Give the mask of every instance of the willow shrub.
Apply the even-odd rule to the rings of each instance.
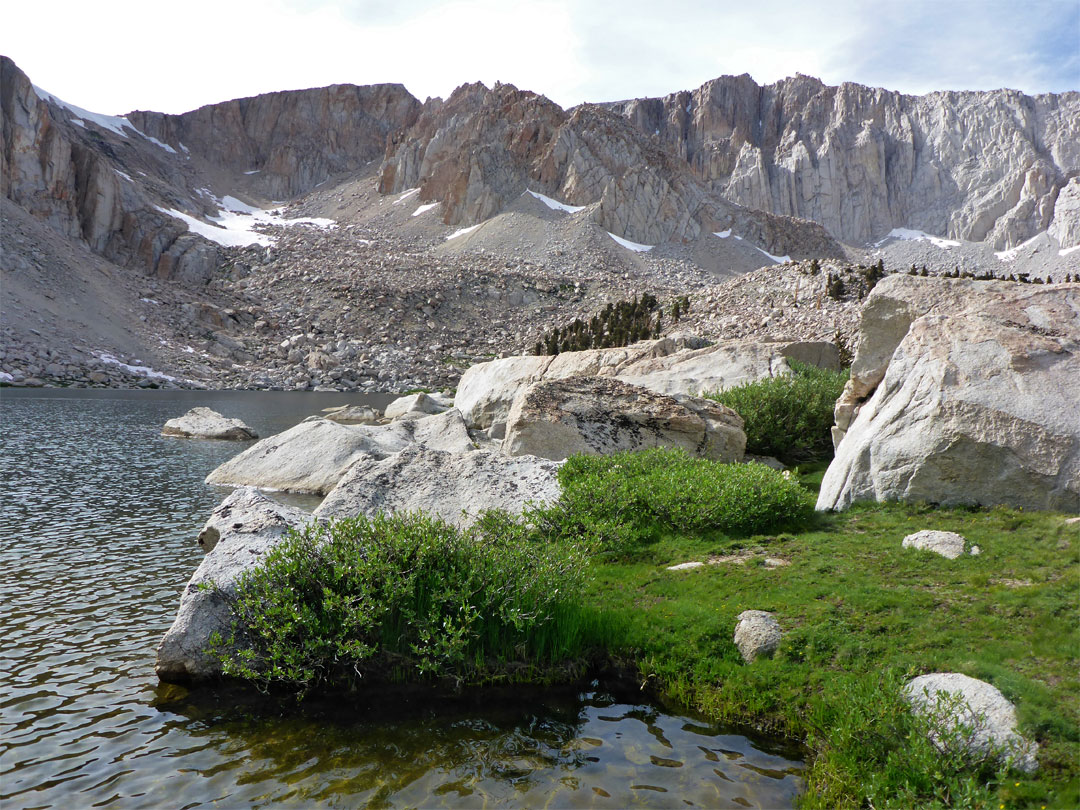
[[[529,677],[582,653],[589,614],[580,605],[586,563],[582,554],[566,544],[535,544],[519,522],[497,513],[487,515],[467,533],[439,520],[416,514],[347,519],[292,532],[259,565],[240,576],[231,605],[233,620],[230,638],[215,638],[212,646],[226,673],[265,686],[280,684],[302,691],[315,687],[355,683],[358,679],[407,681],[428,678],[469,683],[514,676]]]
[[[747,441],[746,451],[753,454],[773,456],[789,464],[831,459],[832,453],[831,427],[834,419],[834,407],[849,376],[849,371],[832,371],[791,361],[792,374],[753,381],[724,391],[704,395],[733,409],[743,418]]]
[[[760,464],[729,464],[693,457],[681,449],[660,448],[605,456],[572,456],[558,471],[563,495],[558,503],[530,516],[550,536],[584,542],[597,551],[619,554],[631,551],[663,533],[695,533],[715,531],[731,535],[748,535],[797,528],[809,522],[814,510],[810,496],[793,475],[777,471]]]

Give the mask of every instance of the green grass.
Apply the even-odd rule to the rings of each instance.
[[[523,522],[492,512],[469,535],[417,518],[337,524],[347,541],[329,555],[310,534],[288,555],[271,556],[272,576],[259,576],[245,622],[263,622],[282,660],[256,659],[256,681],[266,683],[267,666],[315,666],[318,678],[343,675],[305,657],[313,639],[328,638],[347,649],[355,634],[338,630],[339,615],[379,616],[379,631],[364,637],[379,651],[360,665],[404,679],[431,677],[473,682],[501,679],[533,680],[580,674],[574,663],[601,645],[610,658],[635,665],[645,683],[717,721],[750,727],[801,742],[808,753],[806,808],[1074,808],[1080,806],[1080,527],[1065,527],[1063,515],[1007,509],[942,509],[924,505],[860,504],[840,514],[811,515],[807,510],[825,465],[804,467],[801,476],[785,476],[757,465],[718,465],[666,450],[601,458],[573,458],[562,468],[563,504],[533,511]],[[993,761],[971,762],[936,751],[899,693],[911,676],[950,670],[991,682],[1017,705],[1020,734],[1039,743],[1039,771],[1030,777],[1004,771]],[[747,608],[773,611],[785,631],[776,657],[745,665],[732,640],[737,615]],[[954,560],[901,547],[903,536],[927,528],[960,532],[983,553]],[[302,600],[281,597],[291,583],[327,579],[305,567],[314,559],[347,569],[329,597],[319,589]],[[666,566],[736,552],[750,559],[673,573]],[[347,571],[360,558],[367,573],[358,585]],[[366,598],[341,612],[341,592]],[[791,565],[767,569],[764,557],[780,557]],[[297,619],[315,604],[315,619]]]
[[[744,723],[807,743],[811,762],[805,807],[1080,807],[1080,690],[1079,531],[1064,527],[1062,516],[1000,509],[980,511],[893,505],[861,505],[842,514],[825,516],[817,528],[802,533],[707,541],[691,534],[669,534],[631,562],[597,562],[588,594],[628,627],[621,653],[637,660],[644,678],[717,721]],[[958,671],[990,682],[1017,704],[1021,733],[1040,742],[1040,770],[1032,777],[995,773],[992,766],[951,761],[927,744],[897,692],[907,678],[931,671]],[[744,665],[732,640],[737,615],[745,609],[771,610],[785,630],[775,659]],[[957,531],[982,547],[983,555],[948,561],[936,555],[900,548],[902,537],[923,527]],[[682,572],[666,571],[666,565],[730,552],[740,547],[789,560],[792,565],[772,570],[755,564],[723,564]],[[1011,587],[1004,580],[1029,580],[1031,586]]]

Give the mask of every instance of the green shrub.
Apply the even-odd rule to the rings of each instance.
[[[225,674],[250,680],[263,687],[278,683],[299,689],[355,683],[358,678],[401,680],[437,678],[476,683],[509,675],[532,676],[582,653],[588,615],[579,602],[586,561],[581,553],[564,545],[540,545],[528,539],[521,523],[497,513],[486,515],[471,532],[463,532],[439,520],[417,515],[349,519],[292,532],[257,567],[240,576],[232,603],[233,621],[230,639],[215,638],[211,648],[222,663]]]
[[[773,456],[788,464],[830,459],[832,455],[831,429],[835,404],[849,376],[848,371],[835,372],[791,361],[792,374],[754,381],[720,392],[708,393],[704,395],[733,409],[743,418],[747,441],[746,451],[753,454]]]
[[[624,553],[664,532],[718,531],[741,536],[803,525],[813,512],[808,494],[793,477],[758,464],[727,464],[693,457],[682,450],[661,448],[637,452],[628,452],[607,456],[573,456],[559,469],[562,496],[558,504],[531,515],[548,534],[587,543],[603,552]]]

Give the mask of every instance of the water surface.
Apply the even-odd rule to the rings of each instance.
[[[451,698],[406,691],[382,696],[369,706],[363,694],[330,701],[269,700],[238,689],[185,689],[159,684],[153,672],[154,648],[175,614],[181,590],[202,557],[193,537],[227,490],[203,485],[205,474],[247,445],[160,437],[162,423],[198,404],[244,419],[265,437],[329,406],[359,401],[384,406],[388,397],[283,392],[63,391],[0,389],[0,624],[0,801],[5,809],[97,807],[479,807],[755,807],[787,807],[800,786],[798,755],[594,684],[584,689],[490,691]]]

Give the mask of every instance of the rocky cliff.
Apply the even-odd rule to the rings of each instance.
[[[1066,212],[1054,210],[1060,192],[1080,171],[1080,92],[1028,96],[1010,89],[987,92],[935,92],[920,97],[849,83],[833,87],[803,75],[763,87],[746,75],[721,77],[691,91],[606,105],[688,164],[706,187],[733,202],[783,215],[806,218],[824,225],[835,238],[860,245],[883,237],[893,228],[913,228],[956,239],[992,242],[997,249],[1014,246],[1049,228],[1074,240],[1076,226],[1075,204]]]
[[[206,106],[177,116],[139,110],[126,116],[139,130],[163,142],[204,159],[210,165],[237,174],[253,175],[253,185],[268,199],[286,199],[302,194],[334,175],[356,171],[370,161],[382,157],[388,135],[414,123],[422,106],[400,83],[367,86],[337,85],[314,89],[273,93]]]
[[[500,83],[491,90],[478,84],[459,87],[446,102],[429,102],[415,124],[391,140],[382,169],[379,190],[391,194],[418,187],[420,201],[440,201],[445,225],[472,225],[498,213],[527,190],[539,191],[571,206],[591,207],[590,218],[611,233],[644,244],[694,240],[709,233],[734,229],[775,253],[831,255],[840,248],[820,226],[810,222],[747,209],[714,195],[681,160],[641,134],[622,117],[595,105],[584,105],[567,112],[544,97]]]
[[[185,226],[154,208],[155,201],[176,197],[176,189],[187,186],[185,167],[176,155],[147,139],[124,119],[97,115],[62,103],[36,88],[9,58],[0,57],[0,193],[64,236],[84,242],[93,251],[119,265],[136,267],[163,277],[205,281],[219,260],[216,247],[188,232]]]

